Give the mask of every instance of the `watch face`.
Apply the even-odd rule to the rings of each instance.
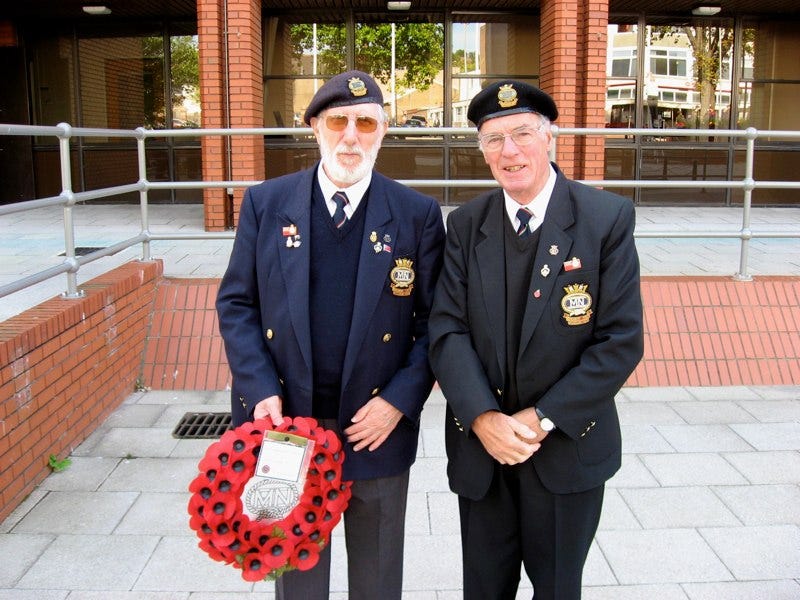
[[[540,425],[542,429],[543,430],[547,432],[551,431],[555,428],[554,424],[549,418],[545,417],[540,420]]]

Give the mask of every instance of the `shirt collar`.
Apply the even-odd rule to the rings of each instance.
[[[346,215],[351,218],[364,196],[371,182],[372,171],[359,181],[346,188],[339,188],[328,177],[320,163],[317,172],[317,179],[329,210],[332,216],[335,210],[335,204],[332,200],[332,196],[338,191],[343,191],[347,194],[348,202],[344,209]]]
[[[510,197],[507,192],[503,190],[505,209],[511,223],[515,230],[519,224],[517,217],[517,212],[521,206],[525,206],[533,213],[533,217],[529,220],[529,227],[531,231],[535,231],[542,223],[556,182],[557,177],[554,167],[550,165],[548,179],[541,191],[528,204],[522,205]]]

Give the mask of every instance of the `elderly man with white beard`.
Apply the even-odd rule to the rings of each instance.
[[[434,383],[428,362],[428,316],[442,259],[444,227],[438,202],[373,171],[388,124],[379,87],[367,73],[351,71],[334,76],[318,90],[305,112],[304,121],[312,127],[321,151],[321,161],[311,169],[269,180],[247,190],[241,208],[232,254],[217,297],[219,324],[232,374],[232,424],[268,417],[277,425],[285,417],[310,416],[342,436],[346,454],[342,478],[353,481],[351,502],[344,515],[350,599],[401,599],[404,527],[409,470],[416,457],[420,413]],[[284,600],[329,598],[330,548],[328,544],[313,570],[288,572],[276,582],[277,598]]]

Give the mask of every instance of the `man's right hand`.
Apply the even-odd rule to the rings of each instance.
[[[282,400],[280,396],[274,395],[264,399],[257,404],[254,409],[254,419],[258,420],[263,418],[270,417],[274,426],[277,426],[281,424],[283,420],[282,411]]]
[[[526,425],[512,417],[501,412],[492,410],[482,413],[473,421],[471,429],[477,436],[489,454],[496,460],[502,464],[512,465],[522,463],[532,456],[539,449],[540,444],[535,441],[537,436],[535,432]]]

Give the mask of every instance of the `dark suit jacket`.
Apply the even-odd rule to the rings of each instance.
[[[517,381],[521,408],[536,406],[557,425],[530,460],[545,486],[554,493],[579,492],[602,484],[619,469],[621,457],[620,429],[614,398],[642,356],[643,344],[639,265],[633,237],[634,211],[630,200],[570,181],[559,172],[541,231],[523,319],[517,368]],[[470,428],[475,417],[488,410],[501,410],[503,389],[506,385],[506,319],[503,227],[506,216],[501,189],[487,192],[449,215],[444,264],[438,284],[430,320],[432,367],[448,403],[445,431],[450,487],[457,494],[476,500],[484,496],[492,479],[494,462]],[[591,300],[591,314],[586,324],[568,324],[562,304],[572,285],[584,286]],[[567,270],[563,263],[577,256],[581,266]],[[576,288],[578,308],[587,298]]]
[[[344,471],[345,479],[361,479],[395,475],[407,469],[415,459],[420,413],[434,381],[427,361],[428,340],[427,323],[436,279],[441,265],[444,230],[440,208],[434,200],[373,172],[366,209],[364,237],[360,254],[352,321],[342,372],[339,424],[345,429],[356,411],[374,396],[379,394],[405,414],[395,430],[378,450],[353,453],[348,443]],[[247,190],[241,208],[237,232],[228,268],[221,283],[217,303],[220,328],[233,377],[232,396],[232,419],[235,426],[251,418],[256,404],[267,396],[281,395],[285,416],[311,416],[313,391],[309,310],[310,205],[318,167],[267,181]],[[411,296],[395,296],[390,286],[390,271],[403,257],[412,261],[415,274]],[[300,237],[299,247],[287,247],[283,229],[294,224]],[[369,235],[374,231],[380,243],[386,242],[392,251],[376,251]]]

